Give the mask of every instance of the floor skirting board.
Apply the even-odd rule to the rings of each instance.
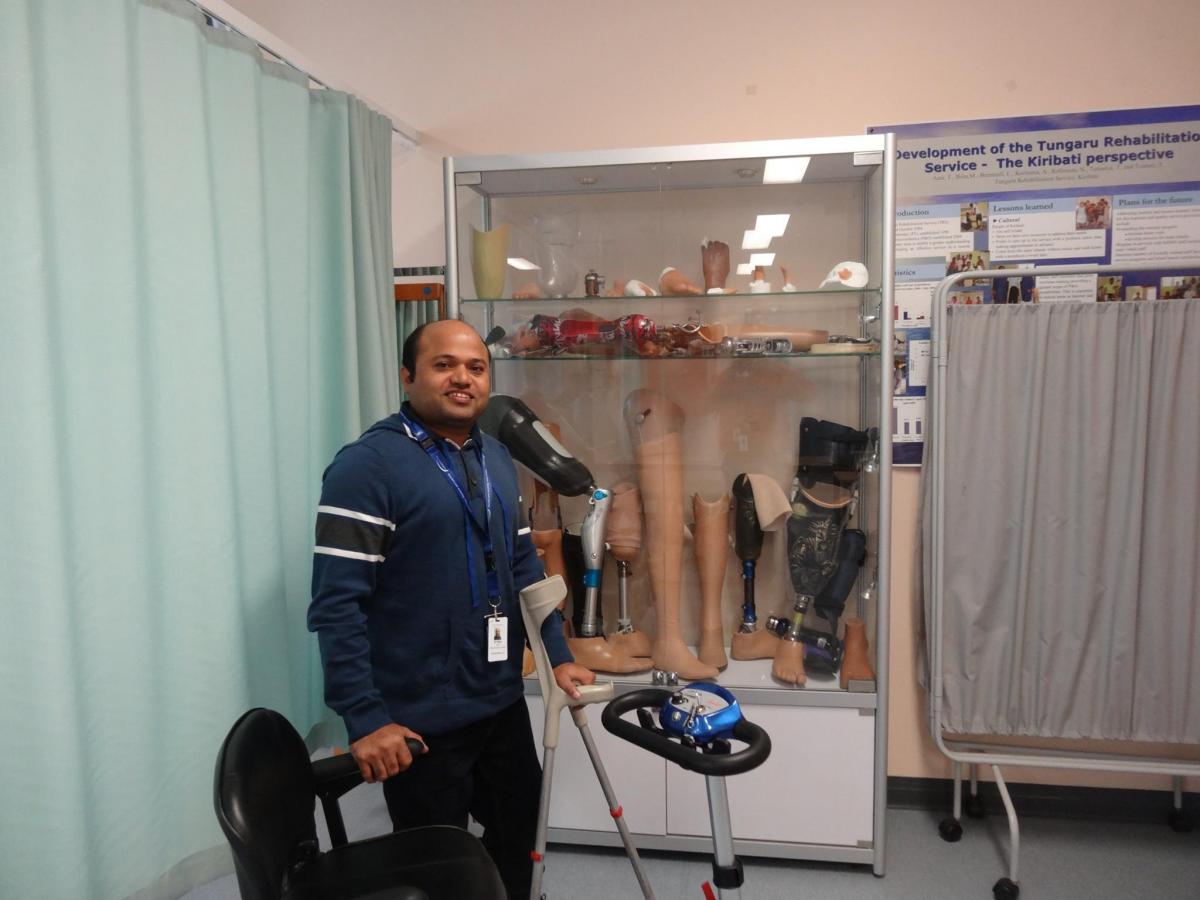
[[[1016,782],[1006,779],[1014,805],[1019,816],[1039,816],[1121,822],[1160,823],[1164,821],[1173,805],[1172,790],[1144,790],[1048,785]],[[953,780],[891,776],[888,780],[888,806],[896,808],[951,810],[953,795]],[[979,793],[988,812],[1003,813],[1001,799],[994,783],[980,778]],[[1183,793],[1183,809],[1200,818],[1200,793]],[[969,782],[964,778],[963,797],[969,794]]]

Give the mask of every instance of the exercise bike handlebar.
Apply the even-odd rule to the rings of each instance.
[[[660,708],[672,695],[673,691],[657,688],[647,688],[623,694],[610,702],[604,709],[601,717],[604,727],[613,734],[681,766],[685,769],[707,776],[722,777],[744,773],[762,764],[768,758],[771,748],[770,738],[762,728],[745,719],[739,719],[732,732],[733,738],[748,745],[744,749],[730,753],[706,753],[696,748],[686,746],[662,734],[621,718],[626,712],[645,707]]]

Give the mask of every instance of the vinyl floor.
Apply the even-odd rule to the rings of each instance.
[[[965,819],[963,840],[950,845],[939,838],[936,824],[944,812],[894,808],[888,811],[887,874],[877,879],[867,867],[746,858],[742,900],[991,900],[993,882],[1007,873],[1008,828],[1002,812],[979,820]],[[1200,900],[1200,830],[1178,835],[1163,825],[1095,822],[1022,816],[1019,879],[1021,900]],[[551,900],[610,900],[639,897],[638,885],[621,850],[551,845],[544,891]],[[643,861],[658,900],[702,899],[701,884],[711,877],[710,860],[699,855],[647,852]],[[363,785],[343,799],[348,832],[352,840],[387,831],[389,825],[379,786]],[[239,894],[232,874],[191,891],[185,900],[237,900]],[[798,798],[797,815],[817,815]]]

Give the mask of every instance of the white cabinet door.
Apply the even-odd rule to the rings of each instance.
[[[733,836],[738,839],[857,846],[859,841],[872,840],[874,716],[861,715],[858,709],[745,706],[746,717],[766,730],[772,739],[772,753],[765,763],[753,771],[726,779]],[[711,835],[704,778],[673,765],[667,765],[668,834]]]
[[[600,722],[601,706],[588,708],[589,728],[630,830],[635,833],[661,835],[666,834],[666,761],[610,734]],[[580,735],[568,711],[563,711],[560,726],[560,740],[555,756],[551,802],[550,827],[617,832],[605,798]],[[526,696],[540,758],[544,719],[544,708],[541,698]]]

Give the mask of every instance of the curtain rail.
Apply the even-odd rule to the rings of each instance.
[[[221,26],[242,36],[251,41],[263,52],[267,54],[273,59],[293,69],[324,89],[333,89],[327,82],[313,74],[306,68],[294,62],[286,56],[231,22],[226,16],[214,11],[208,6],[198,0],[188,0],[205,18],[211,27]],[[421,144],[421,133],[408,127],[402,127],[392,115],[383,113],[389,119],[394,133],[414,146]]]

